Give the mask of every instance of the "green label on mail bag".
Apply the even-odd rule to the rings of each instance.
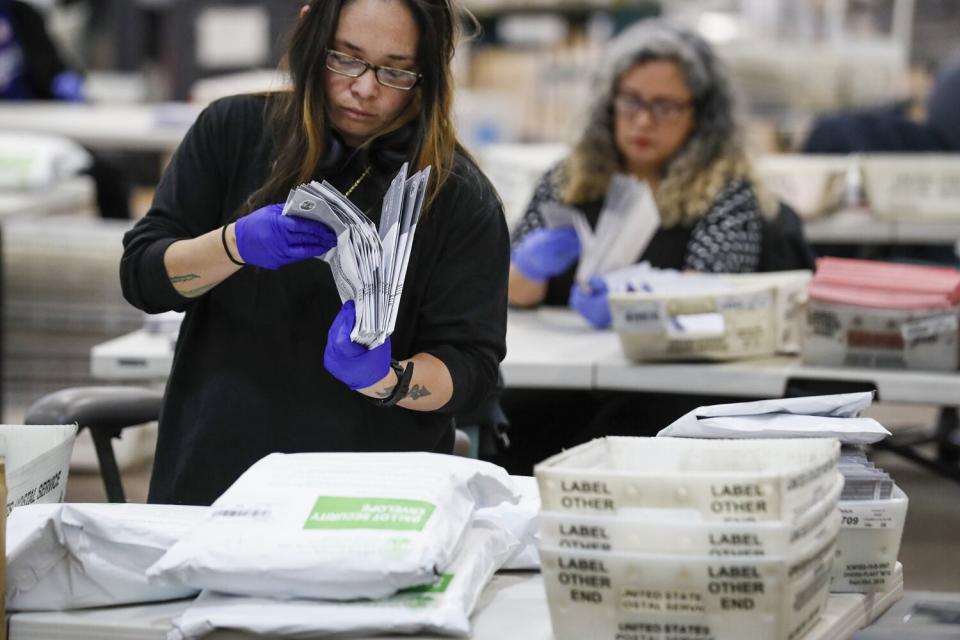
[[[305,529],[378,529],[402,531],[421,531],[435,509],[434,505],[425,501],[404,499],[330,496],[321,496],[317,500],[304,526]]]

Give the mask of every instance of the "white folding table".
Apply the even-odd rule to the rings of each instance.
[[[166,603],[62,612],[15,613],[9,617],[9,640],[102,640],[106,638],[122,638],[130,640],[164,640],[172,622],[189,604],[189,600]],[[534,572],[506,572],[497,574],[484,591],[472,618],[473,628],[471,636],[472,640],[552,640],[553,636],[541,574]],[[844,640],[874,620],[903,595],[902,569],[898,563],[894,583],[888,591],[876,594],[831,594],[823,619],[801,640]],[[248,640],[257,636],[222,630],[205,636],[204,640]],[[368,640],[401,640],[440,638],[434,635],[399,636],[387,635]]]
[[[796,355],[714,363],[634,363],[624,357],[616,334],[612,331],[595,331],[574,312],[566,309],[542,309],[534,311],[511,311],[508,318],[507,355],[501,366],[507,387],[598,389],[722,395],[737,397],[782,397],[789,381],[802,380],[873,384],[883,402],[960,406],[960,374],[952,372],[809,366],[802,364]],[[106,380],[162,380],[168,375],[172,361],[174,340],[168,334],[155,334],[139,330],[94,346],[91,351],[91,366],[94,377]]]
[[[201,106],[185,103],[162,103],[119,105],[91,104],[78,104],[44,101],[0,103],[0,130],[42,133],[66,137],[94,149],[116,149],[168,153],[175,149],[201,110]]]

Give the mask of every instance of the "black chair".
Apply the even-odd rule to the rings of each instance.
[[[459,412],[454,417],[459,441],[461,433],[468,438],[469,450],[465,453],[454,452],[458,455],[488,460],[510,447],[510,441],[508,435],[510,424],[500,402],[503,386],[502,372],[498,372],[498,380],[496,389],[487,399],[478,406],[468,411]]]
[[[805,237],[802,220],[791,207],[781,203],[777,215],[771,219],[763,218],[761,233],[761,252],[758,270],[764,272],[803,269],[815,270],[815,256]]]
[[[163,393],[159,390],[124,386],[90,386],[70,388],[50,393],[36,401],[28,410],[24,419],[25,424],[77,424],[80,429],[86,428],[90,431],[95,447],[99,466],[109,502],[126,502],[119,471],[112,447],[112,438],[120,438],[124,429],[158,420]]]
[[[114,385],[104,386],[74,387],[50,393],[37,400],[28,410],[24,419],[25,424],[77,424],[80,429],[87,428],[90,432],[95,446],[98,462],[108,501],[114,503],[124,503],[126,499],[112,446],[112,439],[120,438],[124,429],[152,422],[158,419],[163,396],[162,391],[146,388]],[[453,454],[468,458],[472,452],[471,438],[466,432],[456,429]]]

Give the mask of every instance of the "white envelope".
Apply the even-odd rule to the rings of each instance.
[[[835,437],[843,444],[864,444],[876,442],[891,434],[874,419],[858,417],[872,402],[873,392],[852,393],[767,400],[704,406],[696,408],[659,432],[657,437],[727,438]]]

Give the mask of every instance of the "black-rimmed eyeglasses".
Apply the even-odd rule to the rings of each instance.
[[[411,71],[373,64],[341,52],[327,48],[326,68],[335,73],[353,78],[359,78],[369,69],[374,70],[376,79],[379,84],[395,89],[406,91],[413,89],[421,78],[421,74]]]
[[[622,116],[632,117],[644,111],[657,123],[674,121],[684,112],[692,106],[690,101],[683,102],[665,98],[655,98],[649,101],[640,96],[629,93],[622,93],[614,96],[613,103],[615,111]]]

